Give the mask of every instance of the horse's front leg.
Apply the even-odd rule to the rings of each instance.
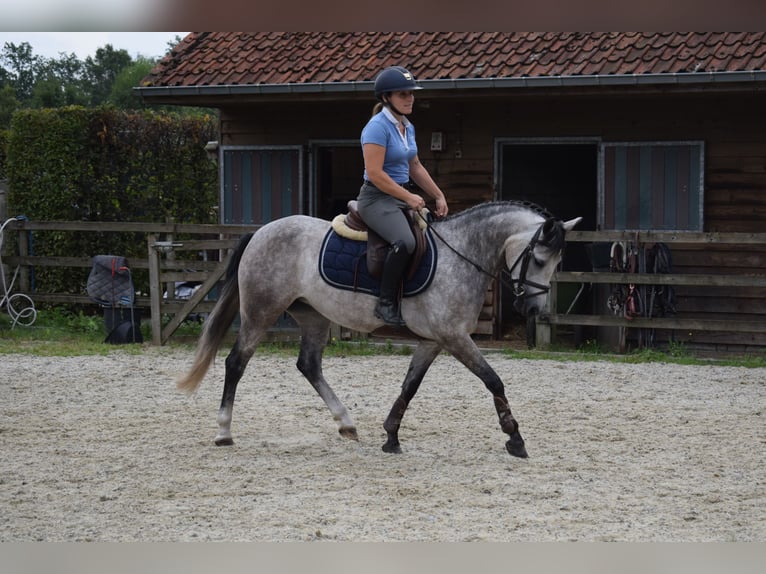
[[[384,423],[384,428],[387,433],[387,441],[382,447],[383,451],[391,453],[401,453],[401,449],[398,434],[402,419],[409,403],[416,393],[428,369],[440,352],[442,346],[432,341],[422,341],[414,352],[401,391]]]
[[[519,431],[519,426],[512,413],[507,399],[505,395],[504,386],[501,379],[488,363],[469,335],[461,338],[446,345],[447,350],[473,373],[481,379],[492,395],[502,431],[509,435],[509,439],[506,443],[506,448],[511,455],[523,458],[528,457],[524,441]]]

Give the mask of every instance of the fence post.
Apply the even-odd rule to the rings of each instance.
[[[147,237],[150,298],[150,314],[152,337],[152,344],[158,346],[162,346],[162,335],[161,312],[160,306],[162,295],[162,286],[160,280],[160,252],[155,246],[158,239],[158,234],[150,233]]]
[[[18,290],[23,293],[30,293],[30,267],[26,265],[21,265],[19,270],[18,281]],[[29,242],[28,240],[30,231],[21,228],[18,232],[18,253],[21,258],[29,256]]]
[[[165,284],[165,291],[168,302],[175,299],[175,282],[170,281]],[[175,261],[175,250],[169,249],[165,254],[166,261]],[[166,233],[165,239],[171,246],[174,241],[174,232]],[[175,223],[175,218],[171,216],[166,216],[166,223],[173,224]]]
[[[541,313],[535,317],[535,347],[543,349],[548,348],[551,344],[552,339],[553,327],[550,323],[541,321],[540,314],[548,315],[556,312],[557,302],[557,290],[558,284],[553,278],[550,284],[550,288],[544,308]]]

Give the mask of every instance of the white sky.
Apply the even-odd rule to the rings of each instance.
[[[111,43],[115,50],[124,49],[135,59],[139,55],[149,58],[159,58],[167,52],[169,42],[174,42],[176,36],[182,38],[186,36],[187,32],[4,32],[0,31],[0,50],[7,42],[18,45],[25,41],[32,46],[34,55],[57,59],[62,52],[68,55],[74,53],[80,60],[84,60],[87,56],[94,56],[97,49]]]

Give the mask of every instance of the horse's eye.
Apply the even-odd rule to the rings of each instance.
[[[533,260],[536,266],[537,265],[539,267],[543,267],[545,266],[545,262],[540,259],[536,257],[533,257]]]

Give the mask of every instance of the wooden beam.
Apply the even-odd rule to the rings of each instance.
[[[591,231],[581,231],[573,230],[566,233],[566,242],[593,242],[597,243],[621,241],[630,242],[635,242],[637,237],[639,243],[652,243],[659,242],[674,243],[717,244],[721,243],[730,244],[758,244],[763,245],[766,241],[766,233],[704,232],[645,231],[623,231],[613,230]]]
[[[709,287],[766,287],[766,275],[722,275],[700,274],[653,274],[597,272],[583,272],[572,271],[555,273],[553,281],[561,283],[633,284],[664,285],[689,285]]]
[[[687,318],[680,317],[668,318],[658,318],[636,317],[629,320],[621,316],[572,314],[568,315],[556,314],[541,314],[537,321],[554,325],[570,325],[632,327],[637,328],[671,329],[689,331],[719,331],[757,333],[766,333],[766,322],[759,321],[727,320]]]
[[[204,224],[170,223],[118,222],[72,221],[43,221],[15,220],[8,223],[8,229],[25,230],[79,231],[106,232],[127,232],[189,234],[199,233],[204,234],[217,234],[239,236],[257,230],[261,225],[249,224]]]

